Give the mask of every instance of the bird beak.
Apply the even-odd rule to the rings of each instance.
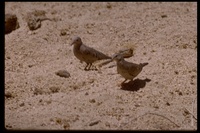
[[[112,61],[115,60],[117,54],[115,54],[111,56],[111,59]]]
[[[71,46],[75,43],[73,42],[69,45]]]

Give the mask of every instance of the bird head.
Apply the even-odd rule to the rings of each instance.
[[[77,36],[76,36],[72,38],[72,43],[70,44],[71,46],[75,44],[82,44],[81,38]]]
[[[112,60],[114,60],[118,62],[119,61],[123,60],[124,59],[122,55],[120,53],[116,53],[118,54],[114,54],[112,57]]]

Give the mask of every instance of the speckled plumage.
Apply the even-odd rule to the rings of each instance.
[[[86,67],[83,69],[88,70],[89,70],[92,65],[92,63],[98,60],[106,59],[110,59],[112,58],[108,56],[99,51],[98,51],[93,48],[87,46],[83,44],[81,38],[76,36],[77,37],[74,37],[71,45],[74,45],[73,50],[73,52],[76,57],[77,58],[81,61],[87,62],[85,63],[87,64]]]
[[[113,56],[113,61],[114,59],[117,63],[117,71],[120,75],[124,77],[125,79],[122,83],[126,82],[125,81],[129,79],[129,80],[133,80],[133,78],[135,78],[142,70],[144,66],[148,65],[148,63],[143,63],[137,64],[125,61],[122,55],[120,54],[115,54],[117,55]]]

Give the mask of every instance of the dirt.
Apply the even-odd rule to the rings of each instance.
[[[197,130],[197,18],[197,2],[115,2],[113,3],[103,2],[26,2],[5,2],[5,13],[17,14],[20,28],[10,33],[5,35],[5,128],[13,130],[49,130],[53,129],[58,130]],[[134,48],[133,56],[124,60],[136,63],[149,63],[133,81],[127,81],[124,86],[120,84],[125,79],[117,73],[116,67],[109,67],[117,63],[112,62],[102,67],[97,71],[84,71],[86,64],[78,60],[74,55],[72,50],[73,46],[70,46],[71,38],[76,35],[81,37],[83,43],[100,51],[110,56],[120,50],[128,48]],[[35,10],[44,10],[47,17],[55,21],[41,21],[41,27],[34,31],[30,31],[25,20],[26,14]],[[69,72],[70,76],[65,77],[61,77],[55,74],[55,73],[61,70]]]

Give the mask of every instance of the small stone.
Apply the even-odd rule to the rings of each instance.
[[[95,99],[92,99],[88,101],[91,103],[95,103],[96,102]]]
[[[182,48],[183,46],[183,49],[186,49],[188,44],[183,44]]]
[[[89,34],[91,34],[93,33],[89,30],[87,30],[88,35]]]
[[[64,129],[69,129],[70,128],[70,124],[69,123],[65,123],[63,126]]]
[[[183,115],[185,116],[190,114],[188,110],[184,110]]]
[[[32,63],[31,65],[28,65],[29,68],[33,67]]]
[[[174,71],[174,73],[178,75],[178,71]]]
[[[44,100],[40,99],[39,102],[40,103]]]
[[[154,105],[154,108],[158,109],[160,107],[158,105]]]
[[[135,104],[135,107],[140,107],[140,104]]]
[[[165,104],[168,106],[170,106],[170,103],[168,102]]]
[[[61,124],[62,120],[61,118],[56,118],[56,123]]]
[[[183,95],[182,92],[177,93],[180,95]]]
[[[109,9],[113,8],[112,7],[110,3],[109,3],[105,6]]]
[[[189,83],[192,85],[194,85],[194,83],[192,82]]]
[[[45,102],[48,104],[51,104],[52,102],[53,101],[49,100]]]
[[[12,98],[13,96],[11,92],[5,92],[5,97],[8,98]]]
[[[23,102],[20,104],[18,105],[21,107],[25,105],[25,103]]]
[[[101,121],[99,120],[92,122],[88,125],[90,126],[93,126],[99,123]]]
[[[66,35],[66,30],[62,29],[60,33],[60,36],[62,36]]]
[[[69,124],[68,120],[64,119],[62,120],[63,128],[65,129],[69,129],[70,128],[70,124]]]
[[[68,71],[64,70],[60,70],[56,72],[55,73],[55,74],[61,77],[68,78],[70,77],[70,73]]]
[[[166,15],[161,15],[162,18],[166,18],[168,16]]]
[[[11,129],[12,127],[12,125],[6,125],[6,129],[7,128]]]

